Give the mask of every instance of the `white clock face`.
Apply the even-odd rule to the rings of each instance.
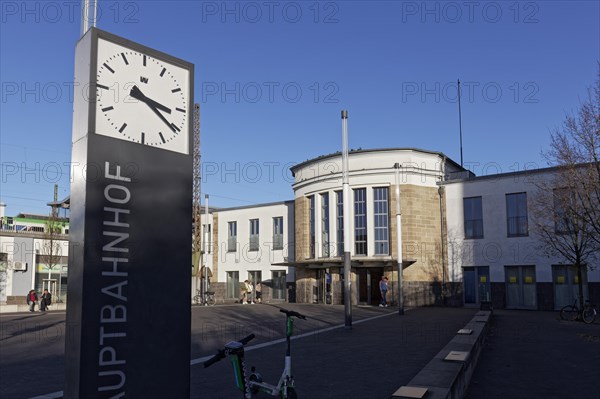
[[[116,138],[187,154],[189,153],[189,121],[192,111],[189,100],[190,72],[186,69],[114,43],[99,39],[98,44],[98,58],[96,88],[96,133]]]

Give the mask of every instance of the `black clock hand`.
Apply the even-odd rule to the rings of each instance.
[[[145,96],[137,86],[135,86],[131,89],[130,94],[131,96],[143,102],[158,115],[161,120],[175,133],[177,133],[174,127],[164,116],[158,109],[167,109],[169,114],[171,110]]]
[[[173,125],[174,124],[169,123],[168,121],[158,109],[154,106],[148,103],[146,103],[160,118],[174,133],[178,133]]]
[[[170,114],[171,113],[171,109],[151,99],[144,95],[138,87],[134,85],[130,92],[131,97],[132,97],[141,101],[145,103],[150,106],[163,111]]]

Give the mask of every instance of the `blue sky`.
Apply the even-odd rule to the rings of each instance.
[[[440,151],[460,163],[456,79],[461,79],[464,163],[478,175],[547,166],[540,153],[548,148],[550,130],[560,125],[566,113],[576,110],[597,75],[600,52],[600,7],[597,1],[498,1],[494,2],[350,1],[263,1],[251,2],[191,1],[100,1],[97,27],[195,63],[195,100],[201,104],[202,156],[204,167],[203,193],[209,193],[211,205],[227,207],[293,199],[289,169],[294,163],[341,150],[340,110],[348,108],[350,148],[412,147]],[[59,198],[69,195],[69,165],[71,148],[72,86],[75,45],[80,35],[80,1],[3,1],[0,25],[0,154],[2,166],[0,201],[6,203],[8,216],[21,212],[47,214],[55,183],[59,185]]]

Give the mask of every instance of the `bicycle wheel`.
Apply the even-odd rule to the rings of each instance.
[[[593,323],[596,317],[597,312],[596,311],[593,307],[589,306],[583,310],[582,315],[582,319],[586,324],[590,324]]]
[[[206,299],[206,304],[209,306],[214,306],[216,303],[216,301],[213,295],[208,295]]]
[[[193,302],[197,305],[201,303],[201,296],[199,295],[197,295],[193,297]]]
[[[287,399],[296,399],[298,398],[297,393],[294,387],[287,387]],[[283,391],[281,394],[281,398],[285,399],[283,395],[284,395]]]
[[[562,308],[560,312],[560,316],[562,320],[572,321],[576,320],[578,313],[578,309],[571,305],[567,305]]]

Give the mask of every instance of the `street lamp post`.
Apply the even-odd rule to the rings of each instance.
[[[348,142],[348,132],[347,128],[348,112],[346,109],[341,112],[342,124],[342,143],[343,147],[342,154],[343,199],[343,221],[344,243],[344,298],[345,320],[345,329],[352,329],[351,292],[351,270],[350,239],[350,203],[349,180]]]
[[[399,315],[404,315],[403,295],[402,280],[403,282],[402,273],[403,275],[402,252],[401,220],[401,210],[400,187],[400,181],[399,177],[400,167],[400,163],[395,163],[394,166],[395,174],[396,208],[396,223],[397,251],[398,273],[398,305],[399,309],[398,311]]]

